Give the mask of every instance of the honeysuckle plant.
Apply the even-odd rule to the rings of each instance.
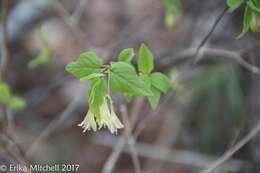
[[[110,93],[122,93],[128,101],[131,101],[134,97],[141,96],[147,97],[152,108],[155,108],[158,104],[160,99],[161,93],[166,93],[171,86],[170,82],[167,76],[159,72],[153,72],[154,68],[154,57],[151,51],[145,44],[142,43],[138,51],[137,68],[131,63],[134,56],[134,49],[130,48],[122,50],[119,54],[116,62],[111,62],[108,64],[103,64],[102,59],[94,52],[86,52],[81,54],[77,60],[70,63],[66,66],[66,71],[68,72],[77,78],[82,82],[92,82],[88,94],[88,100],[89,109],[83,121],[78,125],[83,128],[83,132],[90,130],[96,131],[102,128],[108,128],[111,133],[117,133],[117,130],[123,128],[124,126],[120,121],[115,112],[113,100]]]
[[[229,11],[232,12],[237,9],[242,5],[244,4],[245,8],[244,10],[243,27],[242,31],[238,37],[240,37],[239,38],[243,36],[250,30],[253,32],[260,32],[260,20],[259,22],[260,14],[260,1],[258,0],[227,0],[227,4],[229,8]]]
[[[240,7],[242,6],[244,11],[243,24],[242,30],[238,37],[239,38],[243,37],[248,31],[256,32],[260,32],[260,0],[227,0],[228,12],[232,12],[236,10]],[[175,25],[176,21],[182,13],[181,2],[180,0],[162,0],[165,10],[165,22],[166,26],[171,27]]]

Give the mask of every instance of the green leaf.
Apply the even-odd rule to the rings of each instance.
[[[245,0],[227,0],[227,4],[229,8],[230,11],[233,11],[239,7],[244,1]]]
[[[22,97],[14,96],[12,97],[11,98],[8,103],[8,107],[11,109],[14,109],[15,110],[24,108],[26,106],[26,102]]]
[[[138,66],[138,70],[144,74],[148,75],[148,74],[152,73],[151,72],[154,68],[154,58],[152,53],[148,47],[144,44],[141,44],[140,48],[139,49],[138,56],[138,60],[137,64]]]
[[[238,37],[239,38],[243,37],[248,31],[250,27],[250,23],[252,15],[252,10],[247,6],[244,13],[243,23],[243,27],[242,31]]]
[[[163,1],[166,12],[167,13],[169,13],[175,16],[177,16],[181,14],[181,1],[179,0],[165,0]]]
[[[258,0],[252,0],[252,1],[254,4],[256,8],[260,9],[260,1]]]
[[[103,76],[105,75],[101,73],[93,73],[89,75],[84,77],[80,78],[80,82],[82,83],[87,81],[90,80],[102,77]]]
[[[8,85],[4,83],[0,83],[0,102],[3,103],[7,103],[11,97],[11,93],[10,89]]]
[[[123,62],[117,62],[112,65],[111,70],[109,73],[109,82],[110,88],[112,92],[117,92],[126,93],[132,95],[143,95],[145,96],[152,95],[152,93],[150,89],[150,85],[143,80],[139,77],[137,75],[135,70],[133,66],[127,63]]]
[[[33,69],[41,65],[44,65],[49,63],[50,61],[50,52],[48,47],[44,47],[41,51],[39,55],[28,63],[28,67],[29,69]]]
[[[252,13],[252,17],[250,21],[250,29],[254,32],[258,31],[257,30],[257,17],[255,13]]]
[[[177,20],[177,17],[179,16],[176,16],[171,13],[166,13],[165,15],[164,22],[167,27],[171,27],[175,25]]]
[[[181,4],[180,0],[164,0],[163,3],[164,3],[165,11],[165,15],[164,22],[167,27],[171,27],[175,25],[176,22],[178,17],[180,16],[182,12],[181,11]]]
[[[123,50],[122,50],[119,55],[118,57],[118,61],[130,63],[134,55],[134,51],[133,48],[128,48]]]
[[[258,13],[260,13],[260,7],[256,6],[252,1],[247,1],[247,5],[254,11]]]
[[[37,56],[32,60],[28,63],[28,67],[29,69],[33,69],[39,66],[47,64],[50,62],[50,55],[51,53],[49,48],[49,44],[47,39],[43,32],[39,29],[38,31],[37,29],[37,34],[40,40],[42,46],[42,50],[40,52],[38,56]]]
[[[104,100],[105,94],[105,81],[102,79],[97,79],[95,80],[94,80],[89,91],[89,95],[88,100],[90,110],[96,115],[100,116],[100,108]],[[95,117],[98,118],[100,117]]]
[[[99,73],[101,72],[102,60],[93,52],[87,52],[81,54],[78,60],[70,63],[66,66],[66,71],[70,73],[75,76],[75,77],[80,78],[87,76],[93,73]]]
[[[171,84],[167,76],[159,72],[154,72],[156,73],[152,73],[150,76],[150,79],[153,86],[161,91],[165,93],[168,91],[171,86]]]
[[[148,96],[148,100],[152,108],[155,109],[157,106],[159,102],[160,98],[160,90],[159,90],[156,88],[152,86],[151,89],[153,93],[153,95],[152,96]]]

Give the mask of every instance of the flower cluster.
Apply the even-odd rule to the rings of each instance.
[[[118,118],[115,113],[114,110],[112,103],[110,102],[109,106],[106,98],[104,98],[104,100],[100,108],[100,115],[97,115],[90,110],[92,109],[89,109],[89,110],[83,121],[79,124],[77,125],[84,129],[83,132],[86,132],[87,130],[91,130],[95,131],[104,127],[104,128],[107,127],[110,131],[112,133],[117,133],[117,129],[120,129],[124,127],[123,125]],[[98,117],[100,118],[95,118]]]
[[[171,84],[167,76],[159,72],[154,72],[154,57],[152,51],[144,44],[141,45],[138,51],[137,68],[132,63],[135,53],[133,48],[128,48],[123,50],[118,54],[116,62],[112,62],[108,64],[103,64],[103,58],[99,57],[95,52],[90,51],[80,54],[77,60],[66,65],[66,71],[79,79],[81,83],[87,82],[91,82],[88,92],[88,100],[89,110],[83,121],[77,125],[84,129],[83,132],[90,130],[96,131],[102,128],[108,128],[113,133],[117,133],[117,130],[123,128],[123,125],[117,117],[113,107],[113,101],[109,94],[118,93],[123,94],[127,101],[130,101],[136,97],[141,96],[146,96],[152,108],[156,108],[159,102],[161,94],[166,92],[171,88]]]

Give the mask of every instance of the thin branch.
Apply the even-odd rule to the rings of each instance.
[[[1,55],[0,73],[0,80],[1,82],[5,81],[7,65],[9,57],[8,44],[8,33],[7,29],[8,13],[8,0],[2,0],[1,7],[2,26],[2,34],[3,32],[2,38]],[[10,128],[10,131],[13,123],[12,120],[11,122],[12,118],[8,116],[8,111],[5,105],[4,105],[0,107],[2,107],[2,112],[6,118],[7,122],[7,128]]]
[[[209,31],[206,35],[202,40],[198,46],[195,53],[194,57],[195,57],[193,61],[194,63],[198,63],[196,62],[198,61],[200,57],[199,54],[200,56],[200,51],[207,42],[216,28],[219,23],[226,13],[228,9],[228,8],[226,5],[225,7],[218,17],[216,19],[213,25]]]
[[[9,51],[8,44],[9,40],[8,35],[8,27],[7,29],[8,23],[8,15],[9,1],[7,0],[2,0],[1,8],[2,26],[2,34],[3,32],[2,38],[1,55],[0,74],[0,78],[1,82],[2,82],[6,80],[7,68],[8,62],[10,58],[9,55]],[[3,113],[6,117],[7,123],[7,127],[3,129],[3,133],[1,137],[4,140],[8,142],[10,147],[8,147],[10,153],[23,165],[27,165],[25,159],[22,154],[22,151],[16,141],[14,131],[14,122],[11,110],[9,110],[4,104],[2,111]],[[29,170],[25,172],[30,172]]]
[[[142,121],[138,125],[136,128],[134,135],[135,138],[137,138],[145,127],[146,127],[147,122],[151,120],[151,119],[155,117],[155,115],[158,115],[159,113],[166,104],[173,96],[173,94],[175,93],[171,92],[167,94],[164,99],[156,109],[155,111],[154,111]]]
[[[260,74],[260,69],[244,60],[240,53],[234,52],[236,51],[231,51],[222,49],[208,48],[203,47],[200,51],[200,54],[201,58],[197,60],[200,61],[204,58],[226,59],[234,61],[239,64],[246,69],[251,72],[256,74]],[[174,55],[171,55],[175,58],[165,58],[161,60],[161,64],[163,64],[161,68],[165,70],[175,64],[176,64],[176,61],[180,60],[184,60],[193,59],[195,52],[196,54],[196,50],[195,48],[191,48],[180,52]]]
[[[102,173],[109,173],[113,172],[114,167],[120,155],[124,149],[124,147],[126,143],[126,142],[125,138],[120,138],[117,143],[112,147],[114,147],[112,152],[105,163],[102,170]]]
[[[132,134],[131,131],[131,129],[129,125],[129,120],[128,115],[127,108],[125,104],[124,104],[120,106],[120,108],[124,122],[125,126],[125,130],[127,133],[127,140],[128,144],[131,154],[131,156],[133,161],[134,167],[136,173],[141,173],[141,169],[140,162],[138,156],[138,154],[135,147],[135,139]]]
[[[75,97],[69,104],[66,108],[61,114],[58,118],[56,118],[53,120],[51,122],[44,130],[35,141],[34,141],[25,154],[27,158],[31,158],[33,155],[35,151],[37,151],[38,148],[42,141],[49,137],[50,134],[55,130],[70,116],[73,111],[77,106],[82,97],[81,91],[80,94],[75,96]]]
[[[2,34],[3,32],[2,39],[1,55],[0,74],[0,79],[3,83],[6,79],[7,69],[8,62],[10,57],[9,55],[8,40],[8,27],[7,29],[8,21],[8,9],[9,1],[7,0],[3,0],[1,5],[2,9],[1,8],[2,14],[1,13],[2,21]],[[2,111],[6,118],[7,124],[7,131],[8,129],[10,134],[12,134],[14,131],[14,123],[12,113],[4,104],[2,107]]]
[[[61,18],[68,27],[76,39],[79,43],[81,47],[81,49],[86,49],[84,48],[88,47],[88,42],[86,40],[88,39],[81,37],[87,35],[83,32],[81,30],[78,26],[74,23],[73,22],[70,17],[71,17],[71,15],[63,5],[61,2],[57,1],[53,1],[53,5],[54,7],[57,11]]]
[[[67,11],[63,5],[63,4],[58,1],[50,1],[50,5],[58,14],[61,18],[64,23],[68,28],[77,42],[79,43],[80,47],[80,49],[85,49],[87,46],[86,40],[83,40],[82,36],[85,35],[80,29],[80,28],[76,26],[77,25],[73,23],[71,19],[71,14]],[[42,8],[37,6],[39,10],[40,10],[46,14],[46,15],[50,13],[49,12],[48,9]],[[31,3],[35,3],[35,5],[37,5],[37,1],[33,0],[27,0]]]
[[[256,41],[252,44],[247,46],[239,51],[240,55],[243,55],[248,53],[252,51],[253,50],[258,49],[260,45],[260,41],[258,40]]]
[[[80,19],[89,0],[79,0],[79,3],[78,1],[74,11],[73,12],[70,18],[68,19],[76,26],[77,26]]]
[[[12,134],[13,137],[14,135],[15,123],[13,114],[12,110],[8,109],[8,107],[4,106],[4,110],[7,118],[7,130],[8,130],[10,134]]]
[[[140,142],[136,142],[135,146],[137,151],[140,156],[164,162],[187,165],[193,167],[197,168],[201,168],[206,166],[210,164],[212,161],[216,159],[216,157],[193,152],[192,151],[171,149],[163,147],[157,146],[153,146],[149,144]],[[232,159],[224,164],[224,165],[221,169],[221,171],[225,172],[229,171],[231,172],[235,172],[239,171],[245,167],[245,165],[248,165],[248,162],[236,159]],[[115,137],[111,139],[112,138],[104,138],[101,136],[98,137],[96,136],[92,138],[92,142],[98,145],[109,147],[113,147],[117,144],[124,140],[123,138],[119,137],[120,138]],[[122,147],[122,152],[124,152],[130,154],[131,151],[126,147]]]
[[[1,10],[2,12],[1,17],[2,15],[2,30],[3,34],[2,39],[1,58],[1,62],[0,66],[1,72],[0,73],[1,80],[4,80],[7,66],[8,61],[9,57],[8,44],[8,33],[7,29],[8,15],[8,0],[2,0],[2,5],[1,3],[2,8]]]
[[[228,160],[238,151],[245,145],[253,138],[257,135],[260,130],[260,119],[258,122],[252,130],[242,139],[235,145],[230,149],[221,157],[211,164],[205,169],[202,171],[200,172],[203,173],[209,173],[216,169]]]
[[[120,139],[114,147],[112,152],[105,163],[102,170],[102,173],[109,173],[113,172],[113,170],[115,166],[120,155],[124,149],[125,144],[126,144],[127,137],[127,133],[125,130],[122,136],[124,137]],[[144,104],[144,97],[140,97],[142,98],[137,99],[134,104],[132,110],[130,118],[129,125],[129,126],[131,132],[133,128],[137,121],[139,113],[141,112],[143,104]]]
[[[204,51],[203,55],[204,53],[212,56],[219,56],[224,58],[233,60],[235,61],[242,66],[253,73],[260,74],[260,72],[259,68],[255,66],[250,64],[241,57],[241,55],[235,52],[231,51],[224,50],[218,49],[205,49],[205,53]]]
[[[16,140],[12,137],[6,133],[6,135],[4,134],[1,135],[0,138],[7,143],[6,151],[10,153],[14,159],[15,162],[20,162],[18,163],[22,165],[23,166],[27,166],[29,165],[25,158],[23,157],[23,153]],[[27,170],[24,172],[31,173],[31,171],[29,170]]]
[[[214,31],[219,23],[226,13],[228,9],[227,5],[224,9],[216,19],[213,25],[209,31],[206,35],[202,40],[197,48],[196,54],[197,53],[200,51],[200,50],[206,43],[207,42]]]

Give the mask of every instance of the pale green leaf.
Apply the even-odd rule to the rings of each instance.
[[[99,116],[95,118],[99,118],[100,112],[100,108],[104,100],[105,94],[105,83],[103,79],[98,79],[94,80],[89,91],[89,95],[88,100],[90,110],[96,115]]]
[[[138,70],[144,74],[148,75],[149,74],[151,73],[154,68],[154,58],[152,53],[148,47],[144,44],[141,44],[141,45],[138,52],[138,60],[137,64],[138,66]]]
[[[161,91],[165,93],[168,91],[171,86],[171,84],[167,76],[159,72],[154,72],[156,73],[152,73],[150,76],[150,79],[153,86]]]
[[[251,9],[259,14],[260,14],[260,6],[255,5],[254,2],[250,1],[247,1],[247,4]],[[258,3],[259,3],[259,2],[258,1]]]
[[[7,103],[9,100],[11,96],[11,92],[9,86],[8,85],[4,83],[0,83],[0,102],[3,103]]]
[[[37,29],[37,34],[40,40],[42,46],[42,50],[40,51],[39,55],[38,55],[32,60],[28,63],[28,68],[33,69],[39,66],[48,64],[50,61],[51,52],[50,50],[48,41],[44,33],[39,29],[38,31]]]
[[[129,48],[122,50],[119,55],[118,57],[118,61],[120,61],[130,63],[134,55],[134,49],[132,48]]]
[[[47,64],[50,62],[50,52],[48,47],[44,47],[41,51],[40,54],[28,63],[28,67],[31,69],[33,69],[39,66]]]
[[[114,64],[113,64],[110,72],[109,73],[109,82],[110,88],[112,92],[118,92],[125,93],[133,95],[146,95],[144,96],[152,95],[149,84],[148,84],[139,77],[137,75],[135,70],[133,66],[127,63],[123,62],[118,62]]]
[[[227,4],[229,8],[230,11],[233,11],[239,7],[245,0],[227,0]]]
[[[164,22],[167,27],[172,27],[176,24],[177,18],[179,16],[176,16],[171,13],[166,13],[165,15]]]
[[[250,23],[252,15],[252,10],[247,6],[244,13],[243,23],[243,27],[242,31],[238,37],[239,38],[243,37],[248,31],[250,27]]]
[[[66,66],[66,71],[70,73],[75,76],[75,77],[80,78],[87,76],[93,73],[99,73],[101,72],[102,60],[93,52],[87,52],[81,54],[78,60],[70,63]]]
[[[157,106],[159,102],[160,98],[160,90],[159,90],[156,88],[152,86],[151,89],[151,90],[153,93],[153,95],[152,96],[148,96],[148,99],[150,104],[153,109],[155,109]]]
[[[93,73],[89,75],[84,77],[80,78],[80,82],[82,83],[87,81],[90,80],[102,77],[103,76],[105,75],[101,73]]]
[[[163,1],[166,12],[167,13],[169,13],[175,16],[177,16],[181,14],[181,1],[179,0],[165,0]]]
[[[8,102],[8,106],[10,109],[14,109],[15,110],[24,108],[26,106],[26,102],[22,97],[14,96],[12,97],[11,98]]]
[[[171,27],[174,26],[177,20],[177,19],[181,14],[181,4],[180,0],[164,0],[163,3],[164,3],[165,11],[165,16],[164,20],[165,24],[167,27]]]
[[[251,0],[254,4],[257,9],[260,9],[260,1],[258,0]]]
[[[250,29],[254,32],[258,31],[257,30],[257,19],[258,21],[256,14],[254,13],[252,13],[252,16],[250,22]]]

